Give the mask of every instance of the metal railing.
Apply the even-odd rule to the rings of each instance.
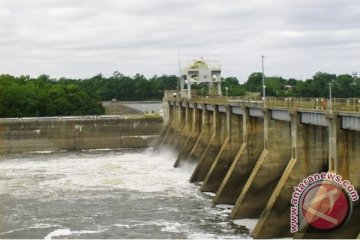
[[[266,97],[265,101],[260,97],[232,96],[192,96],[191,100],[186,97],[188,96],[183,96],[177,91],[169,91],[165,91],[164,99],[170,101],[190,101],[199,103],[216,104],[244,104],[253,106],[266,107],[271,107],[291,109],[310,109],[319,111],[338,112],[360,112],[360,98],[332,98],[331,103],[330,100],[325,98],[306,98],[284,97]]]

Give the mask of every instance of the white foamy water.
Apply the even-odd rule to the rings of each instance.
[[[249,229],[250,234],[252,233],[255,228],[256,225],[259,219],[239,219],[235,220],[232,220],[234,223],[235,224],[239,226],[244,226]]]
[[[51,239],[55,237],[62,237],[66,236],[75,235],[87,234],[98,233],[102,231],[89,231],[85,230],[81,231],[72,231],[69,229],[56,229],[48,234],[44,239],[47,240]]]
[[[212,206],[211,197],[200,192],[197,185],[190,184],[188,180],[195,166],[191,164],[182,164],[183,168],[173,168],[176,157],[172,152],[155,153],[150,150],[126,150],[108,151],[102,150],[94,151],[59,153],[38,153],[2,156],[0,160],[0,238],[44,238],[48,239],[57,238],[231,238],[248,237],[248,231],[241,228],[229,221],[228,217],[232,206],[228,205]]]

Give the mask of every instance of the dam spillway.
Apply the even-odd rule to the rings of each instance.
[[[254,218],[259,219],[252,235],[256,238],[275,238],[284,237],[307,238],[355,238],[359,235],[360,217],[360,201],[354,201],[352,214],[344,225],[332,231],[318,231],[309,225],[294,234],[290,232],[290,218],[291,200],[294,189],[304,178],[315,173],[327,172],[336,173],[349,181],[358,192],[360,188],[360,102],[356,99],[343,100],[339,99],[325,105],[323,99],[267,98],[265,102],[257,98],[233,97],[200,97],[184,98],[175,92],[167,91],[164,98],[164,111],[166,123],[156,147],[157,149],[168,148],[174,150],[178,153],[174,166],[179,167],[188,161],[196,162],[196,167],[189,179],[193,182],[201,182],[200,191],[215,193],[213,204],[234,204],[230,215],[231,219]]]

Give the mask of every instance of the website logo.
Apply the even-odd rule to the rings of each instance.
[[[290,232],[294,233],[309,225],[317,229],[324,230],[331,230],[342,226],[350,218],[352,210],[352,202],[357,201],[359,196],[353,185],[352,186],[348,180],[342,180],[341,176],[331,172],[324,172],[314,174],[306,178],[295,187],[292,196],[290,214]]]

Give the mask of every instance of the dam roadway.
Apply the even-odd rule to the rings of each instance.
[[[215,193],[214,204],[234,204],[230,217],[234,219],[251,218],[259,219],[252,234],[256,238],[280,238],[284,237],[305,238],[355,238],[359,237],[360,215],[360,201],[353,201],[352,213],[344,225],[330,231],[320,231],[313,227],[307,225],[294,234],[290,232],[290,211],[292,195],[296,186],[310,175],[323,172],[335,173],[348,180],[359,193],[360,185],[360,99],[332,99],[331,103],[321,98],[306,99],[286,98],[266,98],[266,102],[258,98],[234,97],[200,97],[182,98],[174,91],[166,91],[164,99],[164,117],[166,124],[156,145],[157,149],[174,149],[178,155],[174,167],[180,167],[188,161],[196,162],[196,167],[191,176],[189,181],[201,183],[201,191]]]

